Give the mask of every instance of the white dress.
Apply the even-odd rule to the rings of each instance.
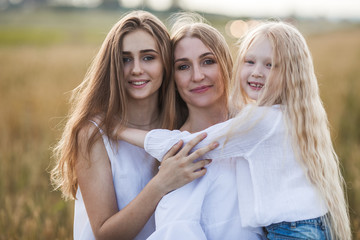
[[[154,175],[154,172],[156,160],[148,154],[141,148],[135,146],[123,141],[119,141],[118,147],[112,145],[107,136],[103,134],[102,137],[110,160],[114,185],[118,205],[118,209],[122,209],[134,199],[141,191]],[[75,202],[74,225],[74,240],[88,240],[95,239],[89,220],[82,197],[80,189],[78,189]],[[138,240],[145,240],[155,229],[154,217],[152,216],[138,235],[133,239]]]
[[[327,211],[325,204],[319,193],[306,176],[305,169],[297,159],[286,126],[280,105],[269,107],[246,107],[238,117],[213,126],[200,132],[207,132],[208,136],[203,141],[197,145],[195,149],[205,146],[215,140],[221,143],[219,147],[203,157],[213,159],[212,164],[218,160],[222,161],[231,158],[236,159],[236,183],[238,198],[238,205],[243,227],[254,227],[267,226],[271,224],[286,221],[290,222],[314,218],[325,215]],[[186,143],[200,133],[190,134],[186,132],[163,130],[152,130],[147,135],[145,141],[145,150],[157,159],[161,159],[170,147],[181,139]],[[225,135],[231,131],[233,134],[227,139]]]

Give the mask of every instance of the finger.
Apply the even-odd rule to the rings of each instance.
[[[188,160],[188,161],[192,161],[198,158],[199,158],[205,154],[219,146],[219,144],[218,142],[214,142],[206,146],[199,149],[198,149],[189,155]]]
[[[199,143],[207,136],[207,133],[203,132],[205,133],[202,133],[198,135],[190,141],[184,146],[180,152],[183,154],[188,155],[188,154],[190,151],[192,149]]]
[[[194,172],[192,176],[192,178],[193,180],[203,176],[206,174],[207,170],[206,168],[203,168],[199,169],[200,170]]]
[[[196,172],[194,171],[198,171],[205,167],[207,165],[211,163],[213,161],[210,159],[206,159],[198,161],[194,163],[193,163],[191,167],[191,171]]]
[[[166,159],[172,156],[173,156],[179,151],[183,144],[183,141],[181,140],[174,145],[172,147],[164,156],[163,159]]]

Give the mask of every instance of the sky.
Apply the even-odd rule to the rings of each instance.
[[[285,17],[290,15],[294,15],[302,17],[322,17],[332,19],[360,19],[360,0],[180,0],[180,6],[188,10],[221,14],[236,17]],[[171,0],[146,0],[155,10],[165,10],[170,4]],[[124,6],[132,7],[141,6],[144,0],[120,0]]]

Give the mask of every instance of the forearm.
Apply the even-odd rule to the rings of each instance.
[[[121,131],[119,134],[120,139],[129,143],[135,145],[139,147],[144,148],[144,141],[145,137],[148,132],[148,131],[141,130],[132,128],[126,128],[122,130]]]
[[[114,215],[110,218],[102,225],[98,231],[97,237],[100,239],[134,239],[139,233],[143,228],[153,214],[155,210],[157,205],[161,199],[165,195],[165,191],[163,191],[157,182],[157,179],[153,178],[144,188],[129,204]]]
[[[243,156],[254,149],[257,145],[272,134],[278,124],[281,122],[282,116],[278,111],[271,110],[270,108],[255,108],[253,111],[244,113],[243,115],[215,125],[197,133],[191,134],[177,131],[163,130],[152,130],[146,135],[145,144],[145,150],[157,159],[161,159],[172,145],[180,140],[183,140],[185,144],[201,133],[207,133],[207,137],[193,148],[194,151],[214,142],[219,142],[219,147],[209,152],[202,157],[212,159],[218,159]]]

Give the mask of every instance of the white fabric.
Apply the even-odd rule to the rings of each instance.
[[[292,145],[285,126],[285,121],[280,105],[269,107],[246,107],[238,117],[213,126],[204,130],[208,135],[195,149],[205,146],[215,140],[219,142],[220,146],[203,157],[215,160],[225,160],[229,158],[236,158],[236,171],[239,207],[242,226],[249,227],[267,226],[273,223],[285,221],[294,221],[314,218],[324,215],[327,211],[324,203],[316,189],[306,177],[304,169],[296,159]],[[163,130],[152,130],[147,135],[145,141],[145,150],[157,159],[161,159],[172,146],[181,139],[186,143],[200,133],[190,134],[186,132]],[[231,130],[233,134],[227,140],[225,135]]]
[[[252,240],[263,239],[262,228],[245,228],[241,227],[236,188],[235,163],[234,159],[228,159],[224,161],[219,161],[208,166],[206,175],[164,196],[158,205],[155,213],[156,231],[147,240],[181,240],[185,239],[190,240],[218,240],[223,239],[227,240],[240,239]]]
[[[114,186],[119,210],[123,208],[137,196],[154,175],[155,163],[156,160],[148,154],[141,148],[137,147],[126,142],[120,141],[118,147],[112,145],[106,135],[102,135],[105,146],[110,160],[112,171]],[[88,217],[81,194],[80,188],[78,189],[75,202],[74,225],[74,240],[87,240],[95,239],[90,224]],[[152,216],[139,234],[133,239],[138,240],[145,240],[155,229],[155,225],[154,216]]]

